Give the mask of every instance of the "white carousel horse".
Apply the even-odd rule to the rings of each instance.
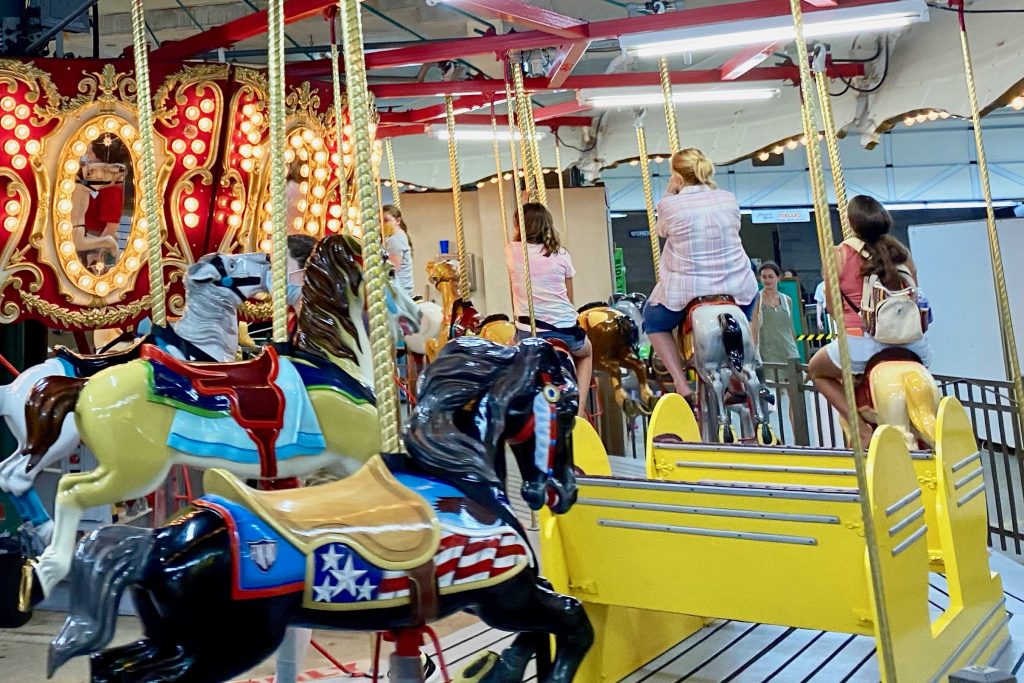
[[[761,362],[754,344],[749,324],[741,309],[727,297],[691,304],[682,335],[684,354],[700,379],[698,400],[700,406],[704,440],[730,443],[737,441],[729,417],[726,395],[735,376],[746,392],[745,402],[752,425],[745,425],[753,428],[758,444],[769,445],[777,443],[777,439],[769,423],[766,397],[759,375]]]
[[[435,338],[439,334],[444,315],[441,305],[431,301],[419,301],[418,305],[420,313],[420,330],[414,334],[405,334],[404,340],[407,350],[422,355],[426,353],[426,340]]]
[[[188,268],[185,275],[186,303],[182,318],[170,324],[173,334],[158,337],[156,341],[171,355],[184,360],[205,360],[226,361],[234,359],[238,346],[238,323],[237,308],[248,298],[266,290],[264,283],[270,267],[268,256],[263,253],[245,254],[213,254],[205,256]],[[78,447],[80,440],[74,417],[66,419],[56,441],[41,458],[38,466],[28,470],[29,457],[23,453],[27,433],[25,409],[27,398],[39,380],[55,376],[68,377],[81,376],[75,355],[62,352],[58,356],[24,370],[12,383],[0,388],[0,413],[18,444],[18,448],[0,464],[0,489],[17,497],[27,494],[32,487],[38,472],[69,456]],[[96,367],[105,360],[102,356],[85,357],[85,363],[95,360]]]

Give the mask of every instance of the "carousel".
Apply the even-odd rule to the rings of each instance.
[[[372,1],[273,0],[257,11],[190,36],[152,46],[151,8],[132,0],[131,44],[119,58],[0,58],[0,322],[32,321],[69,335],[76,348],[53,343],[34,365],[0,359],[14,380],[0,389],[0,409],[16,446],[0,467],[0,645],[56,612],[44,655],[10,681],[174,682],[343,680],[442,681],[1010,681],[1024,660],[1024,569],[987,546],[992,476],[976,423],[977,406],[945,394],[919,357],[901,348],[883,349],[855,376],[846,328],[834,330],[849,418],[832,445],[786,445],[753,324],[726,292],[690,302],[672,339],[694,397],[687,401],[643,332],[646,295],[615,288],[604,188],[579,188],[567,166],[585,176],[600,159],[632,159],[638,167],[655,282],[665,271],[652,167],[694,143],[682,101],[741,95],[757,105],[764,129],[745,134],[720,114],[693,125],[730,128],[737,139],[717,146],[724,159],[769,158],[775,146],[803,147],[829,310],[843,310],[836,235],[852,239],[838,120],[871,118],[829,90],[834,83],[861,91],[871,60],[835,58],[831,40],[911,30],[909,54],[943,40],[971,122],[1010,398],[1009,420],[1022,424],[1024,392],[982,134],[983,114],[1020,92],[1020,75],[990,75],[1000,63],[986,44],[986,93],[980,101],[968,30],[980,5],[959,0],[800,0],[682,3],[608,3],[589,20],[516,0],[436,0],[425,12],[459,12],[490,28],[479,33],[404,44],[374,44],[363,18],[399,23]],[[536,254],[561,255],[563,246],[578,256],[561,275],[573,307],[571,328],[548,323],[551,268],[538,268]],[[932,104],[880,91],[874,135]],[[589,51],[615,40],[629,69],[573,75]],[[709,46],[731,51],[720,69],[675,69],[669,56]],[[328,44],[306,51],[285,33],[291,23],[316,20]],[[255,63],[225,59],[224,48],[265,35]],[[439,237],[437,253],[405,226],[403,215]],[[370,73],[422,64],[415,80]],[[486,153],[465,152],[467,136],[488,143]],[[540,220],[562,243],[530,235]],[[53,473],[60,475],[51,496],[36,489]],[[438,160],[432,138],[446,140],[447,164]],[[442,66],[442,81],[427,80],[432,63]]]

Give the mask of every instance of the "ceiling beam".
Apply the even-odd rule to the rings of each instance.
[[[442,0],[445,4],[482,15],[494,17],[511,24],[525,27],[565,39],[578,39],[587,37],[587,22],[516,0]]]
[[[584,55],[591,41],[575,41],[561,46],[555,56],[552,67],[548,75],[550,87],[559,88]]]
[[[766,45],[752,45],[745,48],[725,63],[721,68],[721,81],[732,81],[737,79],[762,63],[780,46],[777,42]]]
[[[391,113],[380,113],[380,130],[388,130],[396,128],[402,131],[401,135],[424,133],[428,123],[409,123],[402,115],[409,112]],[[591,125],[593,119],[588,116],[568,116],[547,117],[543,122],[538,121],[544,128],[569,127],[582,127]],[[456,115],[456,124],[490,127],[490,114],[467,114]],[[501,114],[498,118],[499,131],[507,130],[507,120]],[[433,125],[444,125],[440,122],[435,120]]]
[[[834,8],[838,6],[838,0],[803,0],[808,4],[814,7],[823,8]]]
[[[536,123],[545,123],[545,125],[550,125],[550,120],[559,119],[591,109],[588,105],[580,104],[574,100],[566,102],[535,109],[533,112]]]

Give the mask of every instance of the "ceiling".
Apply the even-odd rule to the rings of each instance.
[[[859,93],[834,80],[832,103],[838,128],[862,136],[867,144],[894,118],[919,109],[936,108],[958,115],[968,114],[955,14],[933,9],[929,21],[888,37],[889,60],[880,53],[878,36],[858,36],[831,41],[832,58],[863,60],[864,77],[852,80],[855,87],[880,86],[872,93]],[[684,145],[701,147],[720,164],[748,156],[801,132],[798,91],[783,79],[754,84],[780,88],[780,96],[766,103],[705,105],[678,109]],[[460,7],[487,6],[492,0],[458,0],[430,5],[424,0],[366,0],[363,4],[363,29],[367,52],[475,37],[487,32],[500,36],[533,28]],[[982,108],[1024,88],[1024,14],[973,14],[968,19]],[[563,167],[574,163],[595,169],[636,155],[633,111],[575,112],[594,119],[592,127],[560,127]],[[190,37],[265,8],[264,0],[145,0],[147,24],[160,45]],[[438,105],[442,100],[397,86],[445,79],[439,62],[370,70],[370,85],[399,87],[377,93],[384,122],[403,120],[409,112]],[[446,144],[420,134],[395,139],[400,179],[431,187],[449,186]],[[286,30],[290,73],[321,67],[316,77],[330,77],[321,69],[330,38],[329,24],[319,15],[290,24]],[[591,23],[648,14],[643,4],[616,0],[495,0],[498,4],[527,5]],[[631,74],[657,71],[655,60],[623,57],[614,36],[594,40],[571,69],[571,77],[604,73]],[[100,57],[115,57],[130,43],[130,0],[100,0]],[[490,142],[459,144],[463,179],[467,183],[493,174],[495,169]],[[466,56],[446,78],[457,81],[468,78],[502,79],[503,65],[491,54]],[[737,53],[737,49],[671,57],[672,72],[694,72],[719,68]],[[258,35],[226,48],[223,57],[231,62],[265,64],[266,36]],[[661,107],[655,107],[644,120],[651,154],[668,152]],[[575,101],[575,93],[546,91],[533,92],[534,109]],[[66,37],[65,50],[79,56],[92,56],[92,36],[80,34]],[[677,0],[674,8],[685,12],[713,7],[735,4],[734,0]],[[1020,9],[1020,0],[968,0],[968,7]],[[552,35],[550,48],[526,54],[540,64],[555,57],[562,39]],[[785,64],[794,49],[783,45],[761,65]],[[554,165],[553,136],[540,141],[545,164]],[[787,0],[758,0],[766,5],[788,8]],[[221,55],[209,51],[204,58],[215,61]],[[833,0],[805,0],[806,6]],[[866,0],[837,0],[842,5]],[[506,151],[502,168],[511,166]],[[303,0],[287,0],[286,9]]]

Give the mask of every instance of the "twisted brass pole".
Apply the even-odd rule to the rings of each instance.
[[[494,104],[492,101],[491,106],[491,127],[493,139],[493,152],[495,161],[497,190],[500,208],[503,239],[505,245],[509,244],[508,227],[508,222],[506,212],[506,204],[504,194],[504,183],[502,173],[500,155],[500,150],[498,139],[497,124]]]
[[[398,401],[394,383],[395,365],[391,347],[388,314],[385,296],[387,280],[376,193],[373,184],[372,144],[369,129],[369,103],[358,0],[340,0],[348,102],[352,123],[357,195],[363,230],[363,259],[366,276],[365,287],[369,316],[369,327],[375,389],[382,447],[387,452],[397,452],[400,448],[398,425]]]
[[[516,148],[514,137],[516,126],[511,97],[508,97],[508,125],[513,137],[510,141],[514,195],[514,201],[516,206],[519,229],[519,240],[522,248],[524,267],[524,285],[531,336],[536,336],[536,325],[528,247],[523,227],[525,223],[523,204],[520,197],[519,170],[516,154]],[[527,179],[531,176],[524,171],[524,175]]]
[[[664,104],[664,110],[670,150],[670,156],[681,149],[675,106],[673,97],[670,73],[667,58],[661,57],[659,61],[659,72]]]
[[[272,328],[273,340],[280,343],[287,341],[287,255],[286,194],[286,171],[284,158],[280,151],[286,149],[285,110],[285,84],[284,29],[283,0],[268,0],[268,91],[269,113],[269,153],[271,206],[270,217],[272,226],[271,239]]]
[[[343,232],[348,219],[347,212],[347,185],[346,168],[344,162],[345,155],[342,148],[343,140],[343,108],[340,77],[340,57],[336,42],[332,38],[331,51],[332,79],[334,96],[333,101],[333,107],[335,119],[335,136],[338,158],[338,194],[339,204],[342,208],[339,232]],[[332,18],[332,31],[336,19]]]
[[[389,176],[392,192],[392,203],[400,215],[401,213],[401,200],[397,177],[396,165],[393,150],[392,140],[388,138],[384,140],[384,146],[389,172]]]
[[[646,145],[645,132],[638,116],[634,123],[637,140],[639,159],[647,219],[649,228],[649,237],[654,269],[655,283],[660,279],[660,263],[661,253],[659,239],[655,229],[656,221],[648,154]]]
[[[838,144],[838,138],[833,116],[828,86],[827,74],[822,71],[814,71],[814,77],[822,118],[826,144],[837,202],[837,207],[844,239],[854,237],[847,213],[847,197],[844,174]]]
[[[1013,385],[1017,416],[1020,424],[1024,426],[1024,390],[1004,270],[999,237],[993,208],[989,175],[983,141],[983,134],[972,61],[963,7],[960,3],[959,23],[961,48],[977,155],[977,167],[986,209],[986,226],[997,306],[1001,324],[1000,329],[1006,372]]]
[[[151,310],[151,318],[154,325],[166,326],[167,322],[162,263],[162,242],[160,210],[160,200],[157,189],[154,130],[153,125],[153,110],[148,59],[148,45],[145,34],[143,0],[133,0],[131,8],[137,96],[138,120],[142,146],[140,179],[145,217]]]
[[[859,490],[859,497],[876,610],[883,679],[891,683],[896,682],[896,670],[892,649],[892,638],[886,605],[887,601],[879,556],[879,550],[872,520],[873,512],[869,495],[865,453],[859,431],[859,419],[850,362],[848,338],[844,324],[839,324],[837,330],[844,394],[849,410],[849,429]],[[801,113],[806,145],[808,166],[814,199],[817,233],[825,274],[830,310],[838,313],[843,310],[829,210],[816,128],[812,118],[811,109],[813,102],[812,79],[807,48],[803,35],[802,0],[789,0],[795,32],[798,65],[800,69]]]
[[[469,285],[461,190],[461,181],[458,161],[453,102],[452,96],[446,94],[445,99],[446,119],[448,135],[448,153],[452,187],[456,241],[459,264],[459,294],[464,301],[469,299]]]
[[[519,63],[513,62],[511,66],[515,91],[516,109],[516,118],[524,143],[522,147],[524,152],[523,165],[524,174],[527,178],[527,186],[532,201],[536,201],[546,205],[546,193],[542,176],[538,178],[536,172],[540,162],[535,156],[536,149],[534,136],[531,132],[529,122],[532,118],[529,101],[525,91],[522,71]]]
[[[560,149],[560,141],[557,133],[557,129],[553,129],[555,156],[555,161],[558,184],[561,217],[562,219],[562,236],[564,240],[568,240],[568,228],[565,199],[565,192]]]

